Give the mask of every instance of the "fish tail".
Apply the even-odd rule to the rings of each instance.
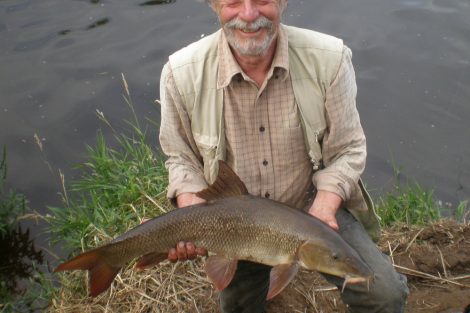
[[[71,270],[88,270],[89,273],[90,296],[95,297],[107,289],[110,285],[120,270],[120,266],[119,268],[111,266],[99,252],[99,249],[95,249],[81,254],[70,260],[59,265],[54,271],[55,272]]]

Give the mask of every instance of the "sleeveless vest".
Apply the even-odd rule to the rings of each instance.
[[[225,141],[223,109],[223,88],[217,87],[218,57],[218,41],[221,30],[215,33],[187,46],[170,56],[169,61],[176,85],[182,98],[191,121],[191,127],[193,136],[203,160],[205,178],[210,184],[215,180],[218,171],[217,160],[225,160],[226,145]],[[341,62],[343,50],[343,41],[328,35],[308,30],[289,26],[281,25],[288,37],[289,67],[294,94],[299,110],[304,133],[306,147],[314,170],[322,169],[322,162],[321,139],[327,126],[325,116],[325,99],[326,91],[334,79]],[[360,179],[358,185],[347,204],[348,209],[363,225],[373,239],[377,240],[380,234],[380,229],[372,200],[363,185]]]

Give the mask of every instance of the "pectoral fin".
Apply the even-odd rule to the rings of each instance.
[[[271,299],[281,292],[290,282],[298,272],[299,267],[298,263],[293,263],[289,264],[283,264],[275,266],[271,269],[270,278],[269,290],[267,296],[267,300]]]
[[[168,258],[168,254],[164,254],[156,252],[152,253],[150,253],[142,256],[137,262],[135,266],[136,269],[141,270],[152,267],[153,266]]]
[[[210,256],[205,263],[205,270],[208,277],[214,285],[218,291],[225,289],[229,284],[233,278],[234,275],[237,268],[237,260],[231,259],[226,258],[218,256]]]

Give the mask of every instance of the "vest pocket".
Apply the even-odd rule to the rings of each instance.
[[[208,183],[212,183],[215,179],[217,169],[216,165],[217,157],[217,149],[218,137],[214,136],[208,136],[197,134],[193,134],[194,138],[200,154],[203,160],[204,174],[205,178]]]

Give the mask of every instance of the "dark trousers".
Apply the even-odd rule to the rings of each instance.
[[[341,237],[353,247],[374,272],[374,279],[370,282],[368,290],[366,284],[347,285],[341,295],[343,301],[348,307],[350,313],[404,313],[406,299],[409,293],[405,276],[396,272],[387,256],[382,253],[368,235],[360,223],[345,209],[340,209],[336,215]],[[220,304],[222,313],[265,313],[266,299],[269,283],[270,266],[244,261],[239,261],[237,270],[234,278],[230,284],[220,295]],[[342,289],[343,279],[328,275],[322,275],[330,282]]]

